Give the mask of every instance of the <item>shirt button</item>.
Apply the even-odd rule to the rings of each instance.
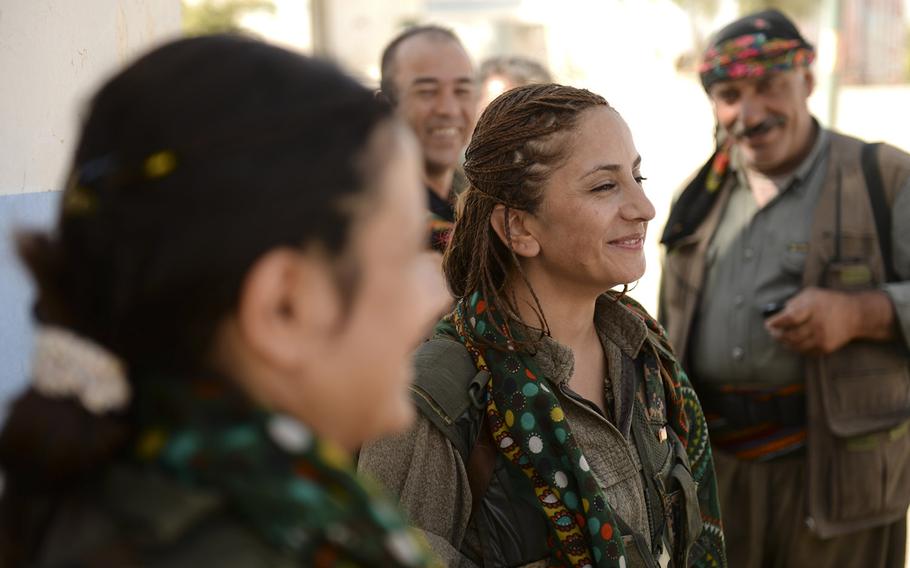
[[[738,346],[732,349],[732,355],[733,359],[739,361],[743,359],[744,355],[744,349]]]
[[[738,307],[742,305],[744,300],[743,296],[741,295],[736,295],[733,300],[734,301],[734,305]]]
[[[747,261],[748,260],[752,259],[754,255],[754,250],[750,247],[749,247],[744,250],[744,257]]]

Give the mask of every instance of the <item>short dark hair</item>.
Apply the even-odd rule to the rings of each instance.
[[[402,31],[387,44],[382,53],[381,60],[381,68],[380,91],[392,106],[397,106],[400,94],[394,81],[394,76],[396,69],[396,61],[397,51],[401,44],[411,38],[422,35],[426,35],[441,40],[448,40],[454,42],[463,48],[463,44],[456,34],[449,28],[431,24],[427,25],[412,26]]]

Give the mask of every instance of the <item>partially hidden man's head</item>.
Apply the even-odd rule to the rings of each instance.
[[[389,100],[396,112],[413,129],[422,149],[428,174],[455,169],[474,125],[478,92],[473,64],[458,37],[450,30],[442,27],[429,25],[409,28],[394,38],[383,51],[381,62],[381,92]]]
[[[497,97],[504,92],[523,85],[553,83],[553,78],[549,71],[540,63],[528,57],[517,55],[511,56],[498,56],[489,58],[482,63],[478,72],[479,78],[480,93],[478,109],[478,115]]]
[[[714,35],[704,54],[699,70],[702,83],[711,101],[720,131],[739,147],[746,165],[770,175],[785,173],[792,169],[805,154],[813,129],[813,121],[808,108],[808,98],[814,87],[814,78],[810,66],[815,57],[814,47],[806,41],[792,21],[778,10],[765,10],[744,17],[729,24]]]

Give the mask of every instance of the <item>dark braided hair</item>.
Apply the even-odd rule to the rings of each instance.
[[[444,272],[450,289],[456,298],[464,298],[478,291],[490,306],[504,316],[521,322],[514,288],[506,290],[509,277],[517,273],[527,285],[535,301],[534,307],[542,333],[548,333],[548,326],[535,292],[526,278],[512,247],[509,223],[505,223],[506,243],[502,242],[491,226],[490,220],[496,205],[504,205],[506,221],[509,208],[535,213],[543,200],[542,188],[552,173],[566,158],[565,136],[574,130],[581,112],[598,105],[612,108],[604,98],[587,90],[555,84],[538,84],[516,88],[501,95],[488,106],[479,119],[466,152],[464,171],[471,185],[459,199],[457,220],[444,259]]]

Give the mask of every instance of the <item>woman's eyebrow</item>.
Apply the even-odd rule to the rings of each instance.
[[[603,171],[617,171],[621,169],[621,166],[618,164],[602,164],[595,167],[586,173],[582,175],[580,179],[586,178],[598,172]],[[641,155],[637,156],[632,165],[633,170],[639,166],[641,162]]]

